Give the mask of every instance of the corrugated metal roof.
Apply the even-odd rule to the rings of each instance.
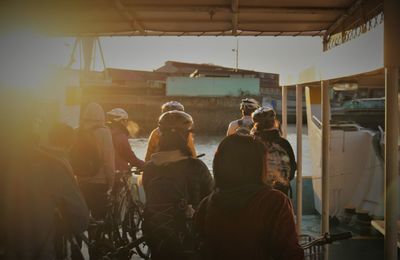
[[[168,35],[181,36],[185,35],[210,36],[239,35],[258,36],[271,35],[275,36],[286,35],[294,36],[301,35],[316,36],[330,34],[354,28],[364,23],[383,9],[383,0],[271,0],[267,1],[259,0],[172,0],[168,1],[152,0],[71,0],[67,1],[55,0],[17,1],[4,1],[0,2],[1,25],[6,26],[20,24],[38,27],[45,32],[58,35],[73,36],[106,36],[121,35],[125,36],[138,35]]]

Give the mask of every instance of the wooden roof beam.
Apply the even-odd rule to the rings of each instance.
[[[232,4],[231,8],[232,14],[232,33],[233,35],[237,35],[238,19],[238,10],[239,0],[232,0]]]
[[[324,38],[328,39],[329,35],[334,32],[334,31],[340,27],[345,23],[346,19],[356,12],[361,7],[364,0],[356,0],[346,11],[345,13],[340,16],[339,17],[326,31],[324,37]]]
[[[347,8],[327,7],[277,7],[249,6],[244,6],[244,5],[240,7],[240,13],[248,13],[289,14],[316,14],[339,13],[345,13],[347,10]],[[217,13],[232,13],[235,0],[232,0],[232,3],[230,7],[221,5],[196,6],[186,5],[181,6],[161,5],[138,5],[132,6],[125,3],[125,7],[129,9],[132,8],[137,12],[203,12],[207,13],[211,10]]]
[[[141,34],[145,34],[145,31],[142,25],[137,21],[132,13],[128,11],[124,5],[122,4],[120,0],[114,0],[115,4],[117,10],[123,18],[130,22],[130,23],[134,30],[138,30]]]

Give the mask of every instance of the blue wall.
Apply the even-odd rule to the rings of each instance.
[[[230,78],[208,77],[189,78],[187,77],[168,77],[167,81],[166,92],[166,96],[231,96],[254,95],[260,95],[260,82],[258,78]]]

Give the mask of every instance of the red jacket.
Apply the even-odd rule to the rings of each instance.
[[[143,168],[144,162],[136,157],[135,153],[133,152],[129,143],[129,133],[125,127],[119,124],[115,123],[110,126],[112,134],[113,143],[115,152],[115,169],[122,172],[124,171],[128,171],[131,167],[135,166],[139,168]],[[129,168],[128,162],[131,166]]]
[[[205,259],[289,259],[293,260],[304,259],[304,253],[298,242],[298,237],[295,227],[294,217],[291,204],[288,198],[282,192],[265,187],[255,188],[250,187],[250,189],[245,187],[242,191],[238,189],[226,192],[216,192],[211,195],[210,199],[206,198],[200,205],[197,213],[195,217],[195,229],[200,236],[200,240],[204,243],[203,250]]]

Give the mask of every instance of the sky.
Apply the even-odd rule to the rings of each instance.
[[[121,68],[151,70],[155,69],[163,65],[165,61],[169,60],[199,63],[210,63],[230,67],[235,67],[236,57],[235,52],[231,50],[236,48],[237,38],[239,42],[239,68],[266,72],[283,73],[304,67],[310,60],[314,60],[319,56],[322,51],[322,43],[321,38],[317,37],[229,37],[138,37],[112,38],[109,37],[100,39],[103,48],[107,66]]]
[[[230,67],[235,67],[235,54],[234,50],[239,40],[239,68],[264,72],[279,73],[282,79],[289,74],[294,74],[311,66],[317,64],[323,55],[321,37],[230,37],[226,36],[222,37],[207,36],[203,37],[170,37],[101,37],[100,41],[104,55],[106,67],[151,71],[161,67],[167,60],[198,63],[210,63]],[[11,82],[22,84],[33,82],[40,84],[40,80],[45,76],[45,68],[52,65],[65,66],[69,62],[74,44],[74,38],[64,38],[46,37],[31,31],[15,31],[11,32],[0,32],[0,84]],[[95,61],[95,70],[104,70],[98,47],[97,49]],[[349,55],[336,62],[336,66],[328,66],[340,68],[343,61],[351,62],[353,50],[349,49]],[[79,50],[77,51],[73,68],[80,68]],[[369,37],[381,37],[383,36],[372,33]],[[371,42],[367,38],[364,43]],[[360,48],[355,45],[354,49]]]
[[[106,67],[153,71],[169,60],[198,63],[210,63],[230,67],[235,67],[235,50],[238,38],[239,44],[239,68],[266,72],[281,73],[302,69],[318,58],[322,51],[321,37],[205,37],[168,37],[104,37],[100,39],[105,59]],[[1,67],[0,76],[9,76],[14,71],[29,70],[30,74],[36,74],[35,69],[51,65],[65,66],[69,61],[74,44],[74,38],[53,38],[40,35],[30,31],[19,31],[0,34],[0,63]],[[102,70],[104,67],[101,61],[99,52],[97,47],[95,70]],[[79,49],[75,56],[76,61],[73,67],[80,68]]]

